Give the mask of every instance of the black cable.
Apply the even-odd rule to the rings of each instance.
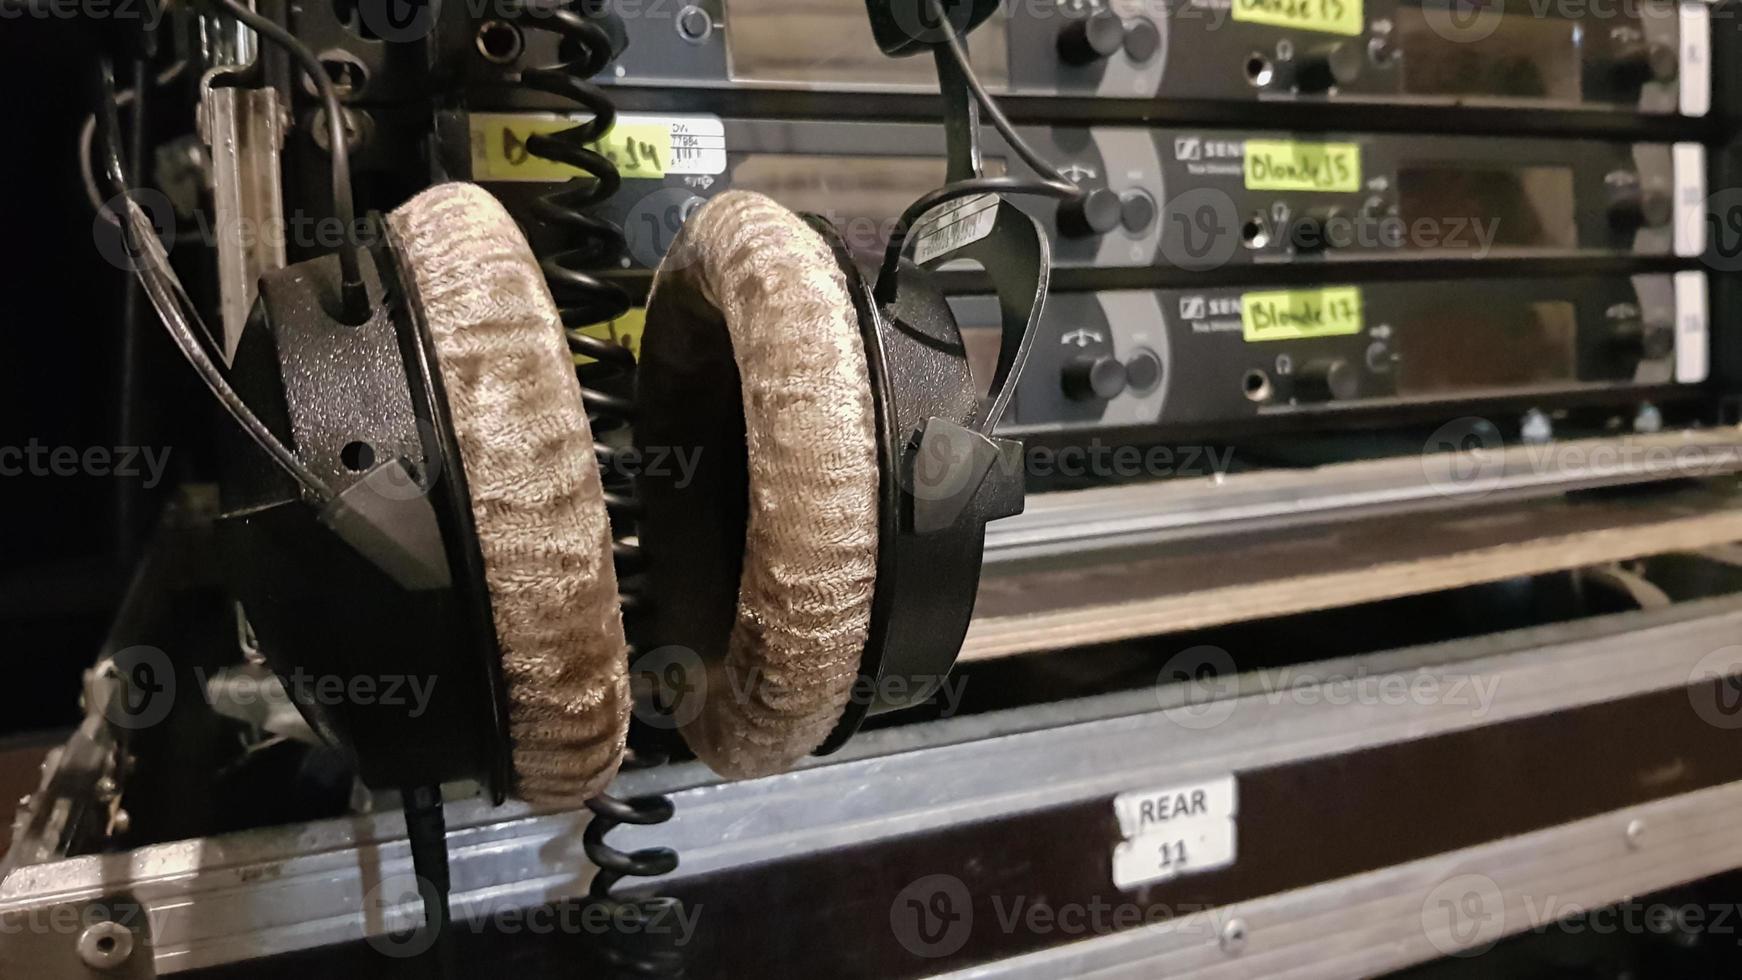
[[[928,0],[932,13],[945,27],[945,47],[957,65],[966,85],[989,119],[994,128],[1022,161],[1044,179],[1074,185],[1051,164],[1039,155],[1020,135],[977,76],[970,63],[960,36],[946,16],[941,0]]]
[[[92,113],[86,116],[79,135],[79,159],[81,180],[90,206],[106,223],[113,225],[118,224],[118,218],[105,207],[102,193],[98,188],[91,160],[93,151],[97,114]],[[154,79],[154,84],[159,87],[166,85],[178,78],[188,67],[190,61],[183,59],[175,62],[158,73]],[[117,93],[115,100],[118,106],[129,106],[135,97],[134,90],[125,90]]]
[[[432,956],[439,978],[449,980],[457,975],[450,917],[449,895],[451,887],[440,786],[425,786],[404,790],[404,810],[408,839],[418,891],[424,908],[425,926],[430,944],[427,955]]]
[[[977,177],[951,182],[922,196],[906,209],[896,224],[886,248],[874,290],[874,299],[882,305],[895,299],[896,273],[909,232],[928,211],[950,201],[986,193],[1030,195],[1067,200],[1081,197],[1085,191],[1037,154],[1018,133],[980,81],[968,61],[966,51],[958,34],[944,12],[941,0],[927,0],[933,16],[946,27],[945,46],[975,100],[985,112],[993,126],[1022,161],[1039,175],[1038,179],[1011,176]]]
[[[120,445],[131,446],[141,444],[137,427],[141,289],[137,282],[128,282],[124,293],[121,326],[118,437]],[[133,82],[134,92],[129,169],[130,184],[136,187],[143,186],[147,140],[149,76],[147,60],[141,56],[133,61]],[[136,513],[139,504],[136,481],[117,481],[115,507],[117,557],[125,565],[130,565],[134,556]]]
[[[113,65],[107,57],[98,59],[103,97],[100,104],[105,174],[119,200],[120,233],[130,242],[130,253],[141,256],[134,264],[136,276],[172,339],[224,408],[251,439],[301,486],[323,504],[333,499],[334,493],[273,434],[233,389],[187,319],[184,311],[194,311],[193,303],[161,254],[150,255],[155,233],[141,208],[134,202],[120,151],[121,137]]]
[[[311,78],[323,101],[327,124],[334,214],[342,224],[344,242],[340,249],[342,314],[347,323],[357,324],[366,321],[371,313],[371,306],[362,277],[349,163],[349,149],[344,117],[335,86],[314,52],[279,25],[244,6],[236,0],[217,0],[218,5],[240,22],[287,52]]]

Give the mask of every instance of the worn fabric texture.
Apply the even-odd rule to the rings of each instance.
[[[735,191],[718,195],[687,220],[656,274],[644,329],[660,331],[717,329],[714,318],[697,319],[695,298],[720,311],[741,377],[748,460],[748,521],[736,619],[723,662],[709,664],[701,711],[681,729],[692,751],[722,776],[749,777],[783,772],[818,746],[839,720],[851,691],[869,627],[877,564],[879,471],[872,395],[861,334],[846,282],[822,236],[789,211],[762,195]]]
[[[592,439],[559,316],[538,264],[518,227],[492,195],[472,184],[449,183],[428,189],[393,213],[389,220],[402,245],[407,292],[422,311],[431,333],[467,480],[506,682],[515,795],[532,801],[579,802],[596,794],[612,779],[622,758],[629,714],[625,640],[619,607],[609,524]]]

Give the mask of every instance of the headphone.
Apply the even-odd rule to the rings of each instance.
[[[972,75],[959,37],[990,15],[996,2],[943,7],[939,0],[867,1],[875,36],[890,57],[934,50],[946,107],[948,182],[914,203],[897,223],[876,280],[866,279],[835,228],[816,216],[798,216],[759,194],[731,191],[714,198],[686,220],[653,278],[638,366],[634,434],[641,455],[690,451],[694,472],[651,471],[640,478],[640,538],[652,608],[647,641],[655,660],[679,672],[671,710],[691,751],[723,776],[744,777],[778,774],[811,753],[839,749],[867,716],[922,703],[941,686],[958,653],[974,606],[987,522],[1022,511],[1021,443],[992,434],[1011,399],[1040,317],[1048,283],[1049,245],[1037,222],[1004,200],[1004,192],[1072,198],[1081,192],[1028,150]],[[959,327],[929,273],[964,258],[988,274],[999,302],[1002,336],[997,366],[984,399],[971,375]],[[1050,180],[981,176],[978,110],[981,106],[1030,166]]]
[[[577,802],[602,789],[620,762],[629,715],[626,655],[609,524],[591,435],[555,304],[521,232],[496,199],[474,184],[447,183],[425,191],[387,218],[387,242],[364,267],[377,310],[364,324],[343,324],[322,306],[339,272],[331,256],[267,274],[231,371],[238,391],[336,493],[317,510],[281,471],[259,463],[236,467],[224,483],[223,526],[235,582],[262,649],[317,730],[350,749],[365,784],[409,787],[466,778],[529,800]],[[833,229],[750,193],[719,196],[691,217],[653,280],[638,376],[636,442],[694,453],[692,482],[643,476],[640,530],[653,603],[652,642],[694,650],[708,678],[683,689],[711,691],[682,732],[697,756],[729,777],[779,772],[816,748],[841,744],[867,714],[922,701],[942,682],[965,631],[978,576],[985,522],[1020,510],[1019,444],[987,435],[1023,354],[1020,341],[1001,389],[981,400],[950,308],[912,263],[892,304],[880,305]],[[371,676],[378,687],[401,675],[425,678],[433,695],[421,713],[386,699],[322,697],[319,678]],[[1011,208],[996,219],[1044,259],[1045,242],[1032,220]],[[878,696],[848,700],[856,684]]]
[[[405,790],[414,846],[441,841],[439,785],[470,779],[494,799],[593,804],[623,760],[632,699],[606,495],[560,312],[521,230],[493,195],[471,183],[430,187],[377,223],[379,240],[266,273],[228,371],[217,370],[166,262],[148,263],[140,279],[172,335],[238,424],[222,481],[218,536],[258,647],[314,730],[346,751],[366,786]],[[652,603],[644,649],[681,651],[676,716],[694,754],[726,777],[769,775],[845,743],[868,715],[922,702],[944,682],[966,631],[979,578],[985,523],[1022,510],[1021,444],[992,434],[1013,395],[1046,294],[1050,254],[1041,226],[1003,198],[1010,192],[1069,198],[1081,193],[1027,150],[970,73],[959,37],[996,7],[985,1],[946,16],[939,0],[880,19],[872,0],[873,26],[887,54],[913,54],[912,32],[885,29],[930,12],[949,143],[947,182],[903,213],[874,280],[857,266],[835,228],[748,192],[723,192],[689,218],[653,277],[637,374],[634,437],[641,450],[678,450],[698,462],[688,482],[651,472],[641,477],[638,531]],[[974,382],[959,328],[931,273],[957,259],[979,263],[998,296],[1003,341],[987,397]],[[323,70],[284,30],[229,0],[218,1],[237,18],[302,59],[325,100],[331,147],[344,146],[339,103]],[[1042,180],[980,174],[980,107]],[[437,933],[445,920],[446,860],[427,859],[441,908],[429,914]],[[348,163],[332,154],[339,217],[350,218]],[[413,678],[428,694],[414,703],[387,690]],[[133,205],[127,221],[139,239],[145,216]]]
[[[676,451],[698,462],[686,481],[664,470],[641,476],[638,530],[651,608],[641,650],[680,651],[675,715],[694,754],[724,776],[769,775],[845,742],[867,716],[925,701],[945,680],[966,630],[978,583],[985,523],[1022,509],[1021,444],[992,434],[1012,395],[1047,291],[1048,243],[1037,222],[1005,201],[1004,193],[1074,194],[1075,185],[980,175],[979,104],[958,35],[973,19],[952,21],[930,0],[946,42],[934,46],[946,101],[948,181],[903,214],[874,281],[856,266],[836,229],[749,192],[724,192],[689,217],[652,279],[637,377],[634,437],[642,452]],[[365,785],[400,788],[474,779],[494,796],[577,804],[600,792],[622,761],[630,711],[627,657],[600,467],[557,306],[520,229],[493,196],[475,185],[448,182],[428,189],[389,215],[378,246],[316,259],[265,274],[229,374],[241,398],[315,481],[241,451],[223,485],[223,530],[242,603],[266,657],[314,728],[348,750]],[[983,267],[999,299],[1004,336],[989,396],[979,396],[957,324],[930,272],[963,258]],[[433,692],[422,708],[380,697],[327,697],[309,685],[380,689],[404,674]]]

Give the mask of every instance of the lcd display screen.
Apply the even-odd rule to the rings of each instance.
[[[1413,248],[1479,252],[1495,246],[1574,248],[1578,245],[1573,172],[1569,166],[1492,167],[1455,165],[1406,165],[1398,171],[1400,213]]]
[[[934,59],[924,54],[894,58],[883,55],[874,39],[864,3],[859,0],[725,0],[726,41],[731,77],[737,81],[817,86],[897,86],[936,90]],[[1001,18],[997,18],[973,33],[969,59],[982,83],[995,90],[1003,88],[1008,80],[1008,51]]]
[[[1397,393],[1402,396],[1433,395],[1490,388],[1538,385],[1573,381],[1576,377],[1577,310],[1569,301],[1548,301],[1495,307],[1474,301],[1466,308],[1416,313],[1397,334]]]
[[[919,197],[945,183],[946,166],[942,158],[897,156],[847,157],[811,154],[750,153],[735,157],[731,170],[731,188],[763,193],[792,210],[820,215],[834,224],[854,254],[864,256],[879,255],[901,213]],[[983,172],[989,177],[1004,174],[1003,161],[996,159],[983,160]]]
[[[1581,30],[1576,20],[1534,15],[1529,11],[1502,13],[1499,4],[1475,7],[1457,0],[1427,0],[1423,6],[1400,6],[1396,11],[1403,91],[1420,95],[1535,99],[1574,102],[1582,96]]]

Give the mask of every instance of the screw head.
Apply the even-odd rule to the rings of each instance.
[[[1247,926],[1241,918],[1234,918],[1225,923],[1220,933],[1219,942],[1223,951],[1230,955],[1237,955],[1245,948],[1248,937]]]
[[[99,970],[114,970],[128,961],[134,949],[134,937],[130,930],[116,922],[105,921],[96,923],[83,930],[77,941],[77,947],[80,958],[89,967]]]
[[[1549,442],[1553,437],[1553,423],[1547,414],[1540,410],[1533,408],[1526,412],[1520,422],[1520,437],[1527,444],[1541,444]]]
[[[1631,849],[1638,849],[1643,846],[1646,827],[1644,821],[1640,819],[1634,819],[1627,824],[1625,831],[1625,838],[1628,845]]]

